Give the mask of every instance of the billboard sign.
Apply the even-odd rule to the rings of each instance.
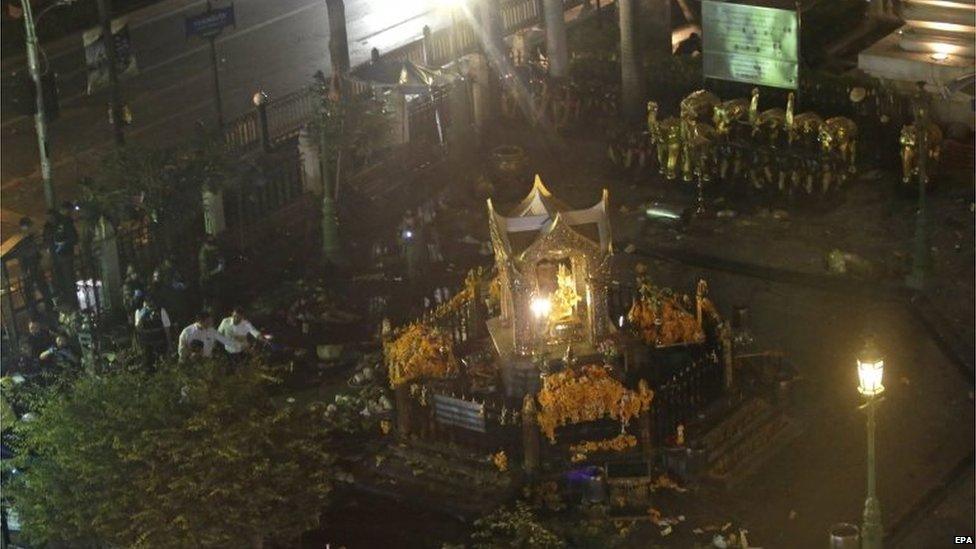
[[[789,89],[796,89],[798,85],[799,56],[799,28],[797,11],[778,9],[712,0],[702,0],[703,58],[704,77]]]

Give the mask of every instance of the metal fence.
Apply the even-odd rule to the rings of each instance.
[[[315,112],[316,100],[314,93],[309,89],[303,89],[269,100],[262,108],[266,111],[263,117],[257,108],[232,120],[225,125],[224,132],[226,143],[244,152],[258,149],[266,137],[272,144],[293,138]],[[421,38],[382,54],[382,59],[390,61],[407,60],[419,64],[442,66],[461,56],[477,51],[480,46],[476,32],[465,19],[459,19],[455,27],[432,31],[427,39]],[[541,20],[538,0],[509,0],[502,3],[500,8],[504,32],[509,33],[532,26]],[[356,67],[347,81],[352,93],[363,93],[369,91],[369,84],[355,78]],[[578,0],[564,2],[564,9],[570,9],[580,4]]]

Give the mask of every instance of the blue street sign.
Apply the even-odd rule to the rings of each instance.
[[[235,14],[233,4],[229,5],[231,6],[211,10],[199,15],[185,18],[185,31],[187,37],[197,35],[206,38],[217,36],[225,27],[232,26],[236,26],[235,19]]]

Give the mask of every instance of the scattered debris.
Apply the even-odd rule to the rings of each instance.
[[[789,514],[789,520],[794,520],[798,517],[798,513],[794,510],[791,510]]]
[[[871,262],[856,254],[849,252],[845,252],[838,249],[832,249],[825,257],[825,266],[829,273],[837,275],[849,275],[866,278],[872,278],[875,274],[875,270],[874,266]]]
[[[660,535],[663,537],[670,535],[672,532],[672,527],[669,525],[660,531]]]
[[[734,218],[737,216],[737,212],[733,210],[729,209],[723,209],[716,212],[716,217],[721,218]]]
[[[631,254],[635,252],[636,250],[636,246],[632,243],[627,245],[624,249],[625,253]]]

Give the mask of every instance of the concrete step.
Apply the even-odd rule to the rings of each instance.
[[[726,448],[724,454],[707,469],[706,481],[727,490],[731,490],[745,480],[778,452],[798,436],[802,431],[798,423],[784,415],[777,412],[768,417],[766,421],[756,426],[732,445]]]
[[[723,419],[695,442],[706,449],[706,463],[712,464],[733,444],[758,425],[768,420],[772,413],[771,407],[765,400],[754,398],[741,403],[727,418]]]

